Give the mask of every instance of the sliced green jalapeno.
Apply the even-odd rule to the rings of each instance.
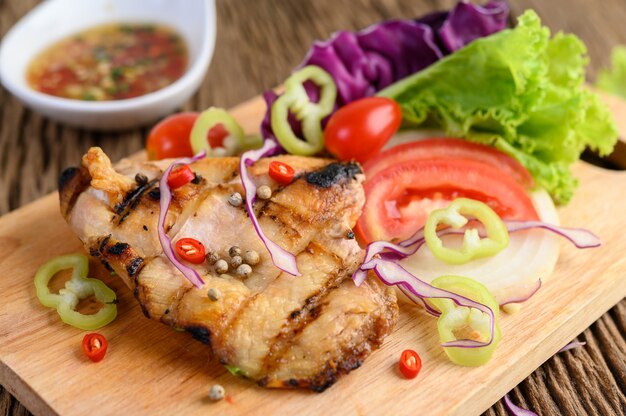
[[[464,366],[481,366],[490,360],[502,336],[499,327],[499,306],[496,300],[484,285],[470,278],[458,276],[443,276],[435,279],[431,282],[432,286],[463,296],[489,307],[494,313],[495,322],[493,339],[491,343],[483,347],[472,348],[450,347],[443,347],[446,353],[453,363]],[[440,340],[444,343],[462,339],[470,339],[476,341],[488,342],[491,336],[491,325],[489,316],[474,308],[463,307],[459,306],[450,299],[428,299],[427,302],[437,310],[441,312],[438,322],[438,329]]]
[[[83,330],[93,330],[103,327],[115,319],[117,312],[117,300],[115,292],[98,279],[87,278],[88,268],[88,261],[86,256],[76,254],[56,257],[45,264],[37,271],[34,281],[38,299],[44,306],[56,309],[63,322]],[[72,278],[66,282],[64,288],[60,289],[58,294],[51,293],[48,284],[57,272],[72,268]],[[83,314],[75,310],[80,300],[93,296],[105,305],[95,314]]]
[[[424,234],[427,246],[436,257],[445,262],[452,264],[463,264],[473,259],[488,257],[497,254],[509,244],[509,236],[505,225],[498,215],[488,206],[482,202],[465,198],[458,198],[445,208],[432,211],[427,220],[424,230]],[[486,237],[481,238],[477,229],[467,229],[464,234],[463,243],[460,249],[449,248],[444,246],[442,241],[437,234],[437,227],[442,224],[456,228],[462,228],[470,221],[466,216],[476,219],[484,226]]]
[[[337,95],[337,90],[333,78],[325,71],[319,67],[310,65],[303,68],[292,74],[284,83],[285,91],[273,104],[271,110],[271,127],[280,144],[291,154],[310,156],[320,152],[324,146],[322,120],[327,116],[332,113]],[[318,102],[311,101],[304,87],[305,81],[312,81],[320,90],[320,98]],[[288,119],[290,111],[302,124],[302,130],[303,140],[296,135]]]

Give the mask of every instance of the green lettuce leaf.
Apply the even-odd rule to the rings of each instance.
[[[578,183],[570,171],[570,165],[575,162],[586,147],[596,150],[602,155],[610,153],[617,140],[617,131],[609,109],[583,84],[587,59],[585,46],[577,37],[560,33],[550,39],[550,30],[542,26],[539,18],[534,11],[527,11],[518,20],[518,26],[477,40],[425,69],[390,86],[378,94],[395,100],[400,104],[406,125],[437,125],[444,128],[448,135],[494,146],[519,160],[531,173],[538,184],[546,189],[557,203],[568,203]]]
[[[622,46],[618,46],[613,49],[611,57],[611,70],[604,69],[599,72],[596,85],[601,90],[626,98],[626,47]]]

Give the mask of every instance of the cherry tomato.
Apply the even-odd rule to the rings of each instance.
[[[295,175],[294,169],[290,166],[282,162],[276,161],[272,161],[269,165],[269,176],[273,179],[279,183],[283,185],[287,185],[291,183]]]
[[[420,371],[422,367],[422,362],[420,356],[414,351],[409,349],[402,351],[399,363],[399,368],[404,377],[408,379],[412,379],[416,377]]]
[[[364,185],[366,200],[362,215],[357,224],[357,229],[360,235],[365,241],[404,239],[409,237],[424,225],[430,211],[447,206],[454,199],[464,197],[484,202],[497,212],[500,217],[507,219],[530,220],[538,219],[534,206],[527,192],[515,179],[499,169],[484,163],[472,160],[453,158],[438,158],[430,160],[419,160],[406,162],[391,166],[366,181]]]
[[[448,138],[432,138],[423,140],[401,144],[388,149],[380,153],[364,164],[364,170],[368,178],[374,177],[379,172],[390,166],[405,162],[425,159],[444,158],[450,157],[473,160],[485,163],[495,167],[507,173],[527,189],[534,187],[534,180],[525,167],[512,157],[492,147],[460,139]]]
[[[180,238],[175,244],[175,248],[176,252],[181,259],[189,262],[195,264],[202,264],[205,260],[205,248],[201,242],[195,239],[191,238]]]
[[[98,362],[102,360],[106,353],[108,347],[108,343],[104,336],[98,333],[89,333],[84,336],[82,343],[83,350],[89,359],[94,362]]]
[[[191,157],[193,153],[190,142],[190,133],[194,123],[198,116],[198,112],[184,112],[169,116],[164,119],[154,126],[149,133],[146,145],[149,160],[156,160],[168,158]]]
[[[324,134],[325,146],[333,154],[342,160],[356,160],[362,163],[376,155],[398,129],[402,120],[402,115],[400,107],[395,101],[382,97],[368,97],[353,102],[341,108],[331,116],[325,128]]]
[[[173,190],[179,188],[192,181],[196,176],[188,165],[183,165],[173,169],[170,173],[167,180],[167,185]]]
[[[225,139],[230,134],[223,124],[219,123],[209,130],[208,136],[208,140],[211,148],[216,149],[214,148],[223,147],[223,143]]]

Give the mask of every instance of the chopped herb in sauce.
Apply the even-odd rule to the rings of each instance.
[[[160,89],[172,83],[183,75],[186,69],[188,60],[187,48],[181,36],[169,28],[161,25],[124,23],[98,26],[73,35],[54,44],[39,54],[31,63],[27,71],[27,80],[32,88],[43,93],[60,97],[89,101],[116,100],[137,97]]]

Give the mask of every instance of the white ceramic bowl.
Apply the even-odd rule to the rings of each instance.
[[[215,7],[214,0],[47,0],[26,15],[5,36],[0,47],[0,80],[4,86],[27,106],[48,117],[71,125],[103,130],[118,130],[149,123],[173,111],[190,98],[200,85],[208,68],[213,52],[216,30]],[[79,31],[108,22],[150,22],[168,25],[178,31],[186,41],[189,53],[189,62],[186,74],[170,85],[157,91],[135,98],[122,100],[94,102],[60,98],[34,91],[27,83],[25,75],[28,64],[38,52],[55,42]]]

